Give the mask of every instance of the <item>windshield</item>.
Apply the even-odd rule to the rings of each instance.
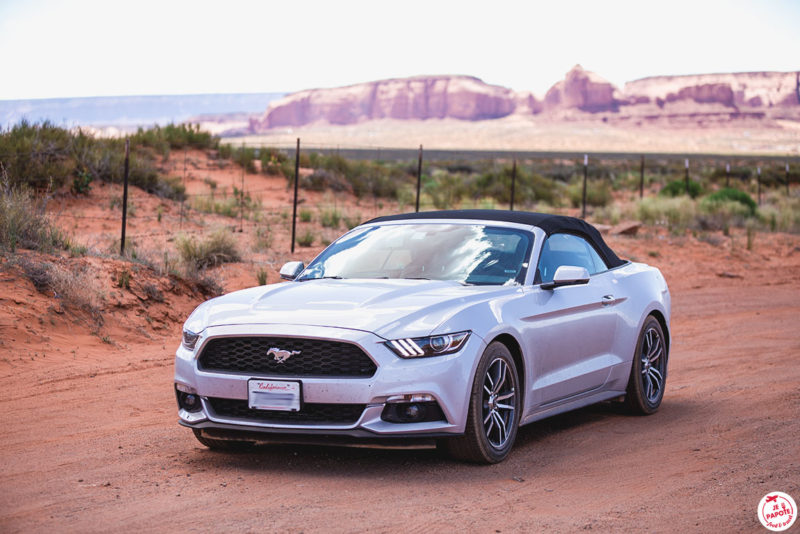
[[[334,242],[314,260],[297,280],[306,280],[323,278],[414,279],[447,280],[466,284],[493,285],[523,283],[533,242],[533,235],[527,231],[476,224],[394,224],[357,228]]]

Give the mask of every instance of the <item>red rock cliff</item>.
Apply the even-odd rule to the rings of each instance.
[[[333,124],[351,124],[363,121],[386,118],[407,119],[455,118],[465,120],[479,120],[503,117],[513,112],[515,108],[515,95],[510,89],[486,84],[477,78],[464,76],[432,76],[385,80],[339,88],[307,90],[292,94],[271,104],[262,118],[251,122],[251,130],[258,130],[286,126],[298,126],[318,121],[324,121]]]

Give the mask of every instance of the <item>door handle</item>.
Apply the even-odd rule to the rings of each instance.
[[[606,295],[602,297],[602,301],[601,302],[603,306],[607,306],[615,302],[615,299],[613,295]]]

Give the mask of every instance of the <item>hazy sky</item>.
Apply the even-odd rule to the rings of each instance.
[[[651,75],[768,70],[800,70],[800,0],[662,0],[520,1],[403,1],[293,0],[269,1],[143,0],[0,0],[0,99],[147,94],[174,94],[231,92],[284,92],[422,74],[471,74],[491,83],[542,94],[577,62],[617,84]]]

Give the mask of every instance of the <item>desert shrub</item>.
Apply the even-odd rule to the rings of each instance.
[[[597,206],[602,207],[608,205],[612,199],[612,192],[610,184],[605,181],[587,181],[587,187],[586,202],[588,206]],[[570,202],[573,207],[581,207],[583,196],[583,183],[581,181],[568,185],[567,192]]]
[[[686,182],[683,178],[682,180],[675,180],[670,182],[660,191],[660,195],[668,197],[676,197],[686,195]],[[693,180],[689,180],[689,196],[692,198],[696,198],[702,194],[702,188],[701,184]]]
[[[336,208],[330,208],[324,209],[320,212],[320,223],[323,227],[330,228],[338,228],[342,219],[342,212]]]
[[[0,249],[14,251],[19,247],[47,252],[57,249],[67,249],[70,243],[66,236],[54,225],[46,213],[44,199],[36,199],[30,191],[16,187],[9,186],[7,182],[0,187]]]
[[[261,208],[261,204],[259,200],[251,198],[249,193],[242,195],[238,188],[234,187],[232,196],[225,195],[218,200],[214,195],[194,197],[191,203],[192,208],[203,213],[211,213],[234,218],[235,217],[243,216],[249,220],[258,218]]]
[[[198,125],[188,124],[177,124],[170,123],[163,127],[156,125],[148,129],[139,128],[131,138],[131,144],[152,148],[162,155],[168,155],[170,149],[194,148],[203,149],[216,148],[220,141],[208,132],[202,131]]]
[[[330,190],[340,192],[352,192],[353,188],[344,175],[335,170],[323,169],[317,169],[309,176],[301,178],[300,185],[305,189],[320,191]]]
[[[266,285],[267,281],[267,277],[268,273],[267,270],[262,267],[260,267],[256,272],[256,280],[257,278],[258,285]]]
[[[681,233],[692,225],[695,219],[696,208],[694,202],[686,197],[668,198],[657,197],[653,198],[646,198],[638,202],[636,209],[636,214],[639,220],[646,224],[653,224],[666,226],[671,231],[675,233]]]
[[[81,171],[76,171],[75,176],[74,174],[72,185],[70,189],[73,194],[78,195],[88,195],[91,190],[92,175],[88,171],[85,170]]]
[[[221,159],[231,159],[233,155],[233,149],[232,145],[228,144],[220,144],[218,147],[217,157]]]
[[[193,286],[203,295],[207,297],[215,297],[223,294],[223,289],[216,278],[206,271],[201,271],[196,270],[187,272],[183,279],[192,286]]]
[[[777,231],[800,232],[800,198],[796,197],[788,198],[782,195],[769,195],[767,205],[761,207],[758,211],[759,220],[773,231]]]
[[[40,191],[50,188],[59,188],[67,184],[75,171],[77,165],[71,155],[71,134],[65,129],[57,127],[47,121],[35,125],[24,120],[0,134],[0,156],[11,185],[19,185],[23,184]]]
[[[69,308],[81,309],[98,315],[102,300],[102,293],[93,274],[86,265],[75,269],[62,267],[50,261],[34,260],[21,256],[18,260],[21,268],[26,277],[31,281],[36,289],[43,293],[50,293],[61,302],[62,306]]]
[[[256,156],[256,149],[251,147],[242,146],[236,147],[229,144],[220,144],[218,147],[218,157],[222,159],[230,159],[240,166],[244,168],[247,173],[256,173],[256,168],[255,164]]]
[[[312,214],[310,210],[306,209],[301,209],[299,213],[299,217],[301,222],[311,222],[312,218]]]
[[[314,234],[310,230],[306,230],[303,234],[297,236],[297,244],[302,247],[308,247],[312,246],[315,238]]]
[[[47,122],[33,124],[23,121],[0,134],[0,154],[4,154],[2,162],[11,185],[25,185],[38,191],[60,188],[71,183],[73,192],[86,193],[92,180],[99,180],[105,182],[122,183],[124,173],[125,141],[121,139],[107,139],[95,138],[80,130],[74,132],[54,126]],[[159,196],[181,200],[184,193],[180,180],[161,177],[156,167],[153,149],[148,146],[136,143],[134,135],[129,158],[129,183]]]
[[[349,230],[357,226],[361,223],[361,213],[355,213],[351,216],[347,216],[343,217],[343,221],[345,225],[345,227]]]
[[[716,203],[731,201],[738,202],[747,208],[752,216],[755,214],[757,207],[756,203],[746,192],[731,188],[723,188],[705,197],[701,202],[701,206]]]
[[[117,287],[126,289],[130,289],[130,283],[132,275],[127,269],[123,269],[119,274],[117,278]]]
[[[272,236],[268,228],[259,226],[256,229],[254,242],[252,247],[254,251],[259,252],[269,250],[272,246]]]
[[[698,224],[703,229],[708,229],[721,230],[727,235],[731,226],[739,227],[743,226],[745,222],[752,214],[749,207],[746,205],[734,200],[723,200],[709,201],[707,198],[700,202],[700,214],[698,217]]]
[[[275,175],[284,174],[284,164],[289,163],[291,164],[291,173],[294,169],[293,164],[285,153],[277,149],[269,147],[259,149],[259,158],[261,162],[261,169],[264,174]]]
[[[230,233],[224,230],[218,230],[201,242],[193,237],[182,236],[177,239],[176,244],[179,255],[189,271],[202,270],[225,263],[239,261],[240,257],[236,245],[236,241]]]
[[[464,176],[457,174],[452,174],[444,170],[436,169],[429,175],[423,175],[422,182],[422,193],[430,197],[433,204],[436,209],[445,209],[457,207],[463,197],[466,193],[466,188],[463,180]]]

